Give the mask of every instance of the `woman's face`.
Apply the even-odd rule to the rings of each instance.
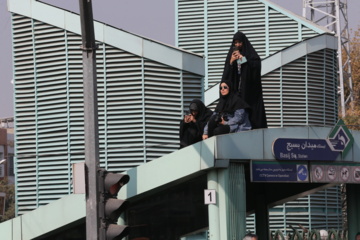
[[[225,83],[221,83],[220,88],[220,92],[222,96],[224,96],[228,94],[229,94],[229,88],[227,84]]]
[[[239,40],[234,40],[234,46],[240,49],[242,48],[243,43]]]
[[[198,111],[194,110],[191,110],[191,115],[192,115],[196,118],[198,114]]]

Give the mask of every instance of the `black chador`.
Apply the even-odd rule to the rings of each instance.
[[[261,77],[261,59],[244,33],[239,31],[234,34],[233,40],[226,59],[222,80],[231,79],[233,86],[236,86],[239,95],[250,107],[250,120],[253,129],[262,128],[267,128],[267,124],[262,92]],[[230,64],[230,60],[234,50],[236,40],[241,41],[242,46],[238,48],[240,54],[246,58],[246,62],[240,64],[237,60]]]
[[[180,142],[180,148],[182,148],[190,145],[202,140],[203,130],[209,119],[212,115],[212,111],[206,107],[202,101],[198,99],[194,99],[189,106],[190,115],[192,115],[195,120],[187,123],[183,120],[180,121],[180,128],[179,132]]]

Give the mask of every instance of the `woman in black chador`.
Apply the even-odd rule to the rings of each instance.
[[[202,101],[197,99],[195,99],[190,103],[189,108],[190,114],[184,116],[184,119],[180,123],[180,129],[179,133],[180,137],[180,148],[182,148],[190,145],[202,140],[203,130],[207,122],[212,115],[212,111],[206,107]]]
[[[262,92],[261,77],[261,59],[244,33],[239,31],[234,34],[232,43],[226,59],[222,80],[231,79],[233,84],[240,96],[250,107],[250,119],[253,129],[262,128],[267,128],[267,124]]]
[[[233,91],[232,84],[230,81],[224,81],[220,82],[220,98],[218,103],[212,116],[207,124],[204,129],[204,133],[203,138],[204,140],[215,135],[218,135],[243,131],[251,130],[251,124],[248,117],[248,110],[249,106]]]

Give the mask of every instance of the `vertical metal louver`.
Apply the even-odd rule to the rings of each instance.
[[[270,217],[270,230],[275,231],[280,229],[284,231],[286,234],[294,231],[288,226],[291,225],[300,231],[302,231],[297,224],[300,224],[304,227],[311,230],[314,229],[341,229],[342,227],[340,187],[336,186],[318,192],[305,197],[300,198],[275,207],[270,209],[269,215]]]
[[[17,165],[16,172],[17,181],[16,212],[20,215],[37,208],[72,192],[72,164],[84,160],[84,117],[82,52],[80,47],[82,43],[81,36],[36,20],[14,14],[13,19],[14,70],[16,113],[16,145],[15,149]],[[179,149],[178,128],[183,111],[193,98],[201,98],[203,90],[201,83],[203,76],[157,62],[114,47],[99,41],[99,47],[97,51],[98,115],[101,166],[112,171],[124,171]]]
[[[237,20],[237,30],[244,32],[253,46],[256,50],[260,57],[261,58],[266,57],[266,44],[264,34],[266,31],[266,23],[267,25],[266,16],[266,6],[258,1],[247,0],[249,1],[238,1],[237,12],[238,19]],[[234,33],[233,33],[228,41],[232,39]]]
[[[264,76],[262,76],[262,80],[263,96],[266,110],[267,122],[269,126],[283,126],[282,112],[283,114],[282,94],[283,96],[282,89],[282,69],[280,68],[269,73]]]
[[[307,61],[308,71],[307,75],[308,81],[308,105],[309,125],[331,126],[335,124],[337,120],[337,100],[337,87],[334,83],[334,79],[337,79],[336,51],[326,50],[308,55],[308,63]]]
[[[294,18],[275,9],[264,1],[252,0],[246,0],[224,1],[220,0],[204,1],[197,1],[177,0],[178,11],[177,41],[178,47],[204,54],[206,58],[205,62],[207,71],[204,81],[204,86],[210,88],[220,82],[227,52],[230,46],[234,32],[239,30],[245,33],[262,59],[266,58],[295,44],[318,35],[323,31],[317,31]],[[285,64],[262,76],[263,95],[269,127],[287,127],[303,125],[314,125],[327,126],[334,125],[337,119],[336,86],[337,82],[336,51],[329,48],[309,54],[305,54],[300,58]],[[315,227],[315,225],[309,226],[309,214],[313,212],[308,206],[313,196],[308,196],[272,209],[270,213],[271,223],[271,229],[287,229],[289,223],[295,226],[299,223],[306,227]],[[254,216],[252,215],[247,217],[247,229],[255,231]],[[337,222],[332,225],[327,223],[328,228],[332,227],[339,228],[337,217],[330,216],[328,222]],[[191,21],[184,17],[192,14],[196,17]],[[214,110],[217,101],[207,106]],[[199,44],[199,34],[205,39]],[[336,211],[337,205],[327,212]],[[196,1],[196,8],[193,7]]]
[[[255,214],[250,214],[252,215],[248,215],[246,218],[246,232],[255,233],[256,233],[255,220]]]
[[[283,126],[292,126],[307,125],[307,85],[305,63],[306,59],[304,57],[297,60],[282,67],[282,96]]]
[[[340,186],[335,186],[337,187],[332,187],[322,191],[312,194],[310,199],[311,213],[310,211],[312,221],[311,223],[313,229],[342,229],[342,223],[341,194]]]
[[[270,8],[269,11],[269,51],[268,49],[270,55],[287,47],[292,45],[297,42],[304,39],[303,36],[300,40],[299,37],[302,33],[299,33],[299,28],[298,30],[299,23],[292,19],[280,13],[275,10]],[[314,31],[312,36],[315,36],[316,34]]]
[[[35,67],[34,59],[33,32],[32,27],[33,23],[31,19],[25,18],[20,16],[14,15],[12,28],[13,34],[13,56],[15,60],[15,71],[14,76],[17,80],[15,83],[15,90],[17,94],[15,101],[16,111],[15,109],[16,121],[16,136],[17,174],[22,174],[22,178],[17,180],[17,196],[23,199],[22,203],[17,207],[24,209],[33,209],[37,207],[37,201],[36,203],[38,182],[36,175],[38,171],[37,166],[37,154],[36,150],[37,146],[36,121],[36,88],[33,80],[35,75],[34,71]]]
[[[34,60],[36,65],[35,74],[36,72],[36,98],[37,133],[38,177],[38,186],[37,190],[39,195],[38,201],[39,205],[47,204],[65,194],[69,194],[70,166],[67,161],[68,143],[68,124],[67,77],[67,64],[65,44],[65,32],[60,29],[54,29],[47,25],[34,20],[34,45],[35,56]]]
[[[308,229],[311,229],[309,223],[311,209],[310,211],[309,206],[310,196],[307,196],[305,197],[299,198],[293,201],[288,202],[272,208],[270,209],[269,214],[270,219],[269,223],[271,232],[274,232],[278,230],[282,230],[285,235],[294,231],[290,227],[290,225],[297,229],[301,231],[298,225],[299,224]]]
[[[235,27],[234,20],[235,17],[234,12],[234,1],[208,1],[207,6],[206,12],[207,22],[205,22],[206,26],[207,32],[206,38],[202,46],[207,48],[203,53],[207,56],[206,61],[208,71],[206,76],[207,80],[206,84],[210,87],[214,85],[220,81],[222,76],[222,70],[224,66],[225,60],[224,56],[226,57],[228,51],[230,46]]]
[[[204,1],[202,0],[198,1],[194,0],[195,1],[179,1],[177,17],[178,19],[179,28],[182,30],[178,32],[179,36],[177,40],[178,42],[177,46],[181,46],[186,49],[195,53],[202,54],[204,53],[205,32],[204,21]]]
[[[304,125],[312,125],[325,126],[334,125],[337,119],[336,114],[337,109],[336,96],[336,71],[335,51],[325,49],[308,55],[283,66],[276,70],[269,73],[262,77],[265,106],[267,113],[267,118],[269,127],[284,127]]]
[[[68,90],[68,69],[66,34],[63,30],[52,28],[40,22],[14,15],[13,19],[14,41],[14,51],[19,53],[14,55],[15,65],[16,118],[17,142],[16,148],[17,166],[18,214],[22,213],[59,198],[65,194],[69,194],[71,190],[69,183],[71,179],[71,165],[69,161],[69,152],[68,119],[69,111]],[[25,52],[23,40],[29,43],[28,57],[27,61],[22,61]],[[31,118],[26,117],[23,113],[32,114]],[[24,36],[25,25],[29,28]],[[32,71],[23,72],[24,67]],[[27,147],[31,142],[31,148]],[[26,78],[26,82],[21,80]]]
[[[319,33],[317,33],[313,30],[308,28],[308,27],[303,26],[305,25],[301,25],[301,40],[307,39],[313,37],[317,35]]]
[[[200,99],[199,93],[203,93],[203,86],[199,84],[199,77],[189,72],[183,71],[182,74],[182,78],[183,98],[183,106],[185,110],[188,110],[189,105],[192,100],[197,98]]]
[[[206,56],[205,67],[207,69],[204,86],[209,88],[216,84],[221,80],[225,59],[232,40],[233,34],[238,30],[243,31],[249,39],[261,58],[264,58],[296,43],[305,39],[316,36],[319,33],[303,25],[263,3],[257,0],[226,0],[198,1],[178,0],[176,2],[178,10],[177,15],[177,46]]]
[[[146,144],[145,149],[148,160],[153,160],[165,154],[172,152],[178,148],[177,140],[178,138],[178,126],[182,111],[182,95],[180,81],[181,74],[178,70],[172,69],[167,69],[163,66],[153,61],[147,60],[144,65],[144,102],[145,126]]]
[[[67,117],[68,125],[68,160],[71,164],[73,163],[80,162],[85,160],[84,153],[85,150],[84,147],[85,142],[84,137],[84,112],[83,89],[83,76],[82,71],[83,67],[82,60],[82,55],[81,51],[79,51],[82,44],[82,40],[80,36],[70,32],[65,31],[66,37],[67,50],[66,54],[67,56],[67,76],[68,80],[67,84],[68,118]]]
[[[107,45],[103,44],[97,52],[98,80],[98,90],[99,94],[98,98],[99,116],[100,160],[104,167],[118,171],[123,171],[131,166],[136,166],[144,162],[145,155],[143,149],[144,142],[143,123],[143,102],[142,92],[143,88],[142,79],[142,62],[141,58]]]

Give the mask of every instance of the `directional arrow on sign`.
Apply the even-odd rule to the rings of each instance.
[[[354,141],[352,134],[350,132],[343,121],[343,120],[340,119],[337,124],[334,128],[330,133],[328,138],[331,143],[329,146],[332,150],[333,151],[335,151],[342,152],[343,156],[344,157],[347,153],[351,147]]]

